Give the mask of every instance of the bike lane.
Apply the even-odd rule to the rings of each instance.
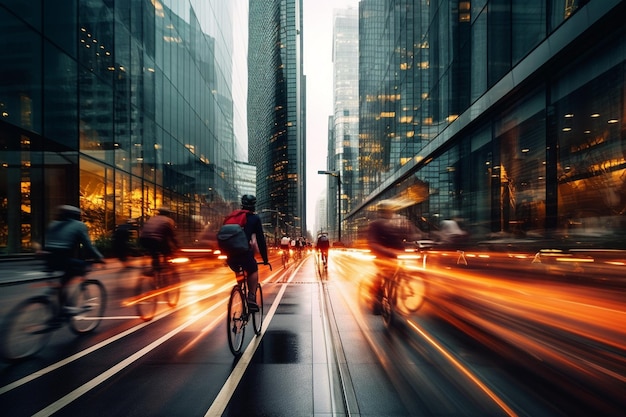
[[[272,415],[279,416],[314,416],[371,415],[407,415],[395,393],[390,393],[388,387],[381,386],[386,379],[380,364],[376,361],[363,336],[356,328],[355,320],[347,308],[332,292],[332,283],[322,282],[316,274],[314,256],[308,256],[285,283],[264,284],[264,294],[269,285],[282,286],[277,295],[280,301],[271,305],[266,302],[266,329],[254,353],[247,357],[245,352],[240,360],[249,361],[240,380],[234,380],[232,386],[227,382],[206,415],[211,416]],[[346,356],[340,339],[346,340]],[[359,377],[353,380],[351,372]],[[232,396],[223,391],[230,389]]]

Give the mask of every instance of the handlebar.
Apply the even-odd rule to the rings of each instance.
[[[271,263],[267,262],[268,263],[262,262],[257,262],[258,265],[265,265],[269,266],[271,272],[273,270],[272,267]]]

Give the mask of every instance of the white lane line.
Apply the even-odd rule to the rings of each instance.
[[[135,353],[92,380],[84,384],[56,401],[33,415],[32,417],[40,417],[49,416],[60,410],[86,393],[99,385],[159,346],[220,306],[223,303],[219,303],[204,311],[202,314],[197,315]]]
[[[287,282],[282,284],[280,289],[266,317],[263,321],[264,324],[261,333],[251,341],[237,363],[236,367],[231,373],[209,409],[208,409],[204,417],[221,417],[228,404],[252,359],[254,354],[267,330],[287,287],[287,284],[291,282],[302,265],[302,262],[291,274]]]
[[[194,298],[184,304],[180,305],[175,309],[167,310],[156,316],[152,321],[144,322],[110,338],[79,352],[60,361],[32,373],[22,378],[4,386],[0,387],[0,395],[4,394],[58,369],[72,362],[82,358],[143,328],[164,318],[173,313],[214,295],[232,287],[232,283],[222,287],[215,292],[199,298]],[[223,304],[228,300],[226,299],[218,303],[218,305]]]

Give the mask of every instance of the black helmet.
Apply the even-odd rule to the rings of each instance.
[[[243,208],[249,208],[254,209],[256,205],[256,197],[253,195],[243,195],[241,199],[241,204]]]
[[[74,206],[68,205],[62,205],[57,208],[59,218],[64,219],[73,219],[80,220],[81,216],[82,213],[80,209]]]

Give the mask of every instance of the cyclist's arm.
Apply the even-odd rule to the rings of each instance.
[[[255,231],[256,235],[257,243],[259,251],[264,263],[267,264],[269,261],[268,257],[267,246],[263,229],[262,224],[259,217],[258,220]]]

